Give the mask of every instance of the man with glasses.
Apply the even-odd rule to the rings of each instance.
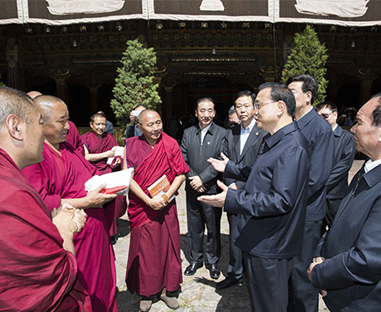
[[[263,138],[267,133],[257,127],[254,116],[254,102],[256,95],[247,90],[241,91],[234,95],[234,112],[239,119],[240,123],[227,131],[226,138],[226,147],[223,152],[232,162],[246,166],[252,167],[256,161],[258,153],[263,142]],[[238,214],[228,213],[227,215],[229,223],[229,253],[230,257],[229,264],[225,280],[217,283],[216,289],[224,289],[236,284],[242,285],[243,273],[243,261],[242,250],[237,247],[234,243],[235,239],[235,235],[237,228]],[[244,189],[246,183],[233,178],[225,178],[224,183],[233,189]]]
[[[342,198],[346,195],[348,186],[348,173],[352,165],[355,156],[356,148],[353,135],[341,128],[337,123],[338,114],[336,105],[333,102],[327,101],[317,105],[316,108],[317,113],[325,119],[331,125],[334,136],[334,153],[333,168],[326,184],[326,214],[323,221],[322,234],[324,234],[327,226],[330,227],[342,200]]]
[[[291,281],[291,290],[289,307],[289,311],[304,312],[318,312],[318,294],[317,290],[313,288],[308,278],[307,271],[312,260],[314,251],[318,243],[321,236],[321,228],[325,213],[325,204],[326,196],[325,185],[328,179],[332,169],[334,145],[334,140],[332,130],[329,124],[320,117],[313,108],[313,104],[316,97],[319,86],[315,78],[309,75],[302,75],[289,79],[288,86],[294,94],[296,102],[295,119],[297,124],[308,141],[310,145],[311,161],[311,165],[309,177],[309,185],[307,211],[302,253],[296,257]]]
[[[254,114],[258,128],[270,133],[264,140],[263,155],[259,156],[253,167],[237,165],[222,154],[224,160],[211,159],[209,160],[217,171],[224,172],[224,176],[246,181],[245,188],[236,190],[228,187],[221,182],[217,182],[223,192],[217,195],[201,196],[197,199],[207,204],[223,208],[229,213],[239,214],[235,245],[243,251],[249,280],[253,311],[272,311],[283,312],[287,311],[288,295],[288,284],[293,264],[293,258],[301,252],[308,191],[308,181],[310,161],[308,142],[293,119],[295,108],[295,100],[291,91],[284,85],[277,83],[267,83],[260,86],[254,106],[255,110]]]

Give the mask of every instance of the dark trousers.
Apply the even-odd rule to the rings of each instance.
[[[221,250],[220,227],[220,222],[223,209],[210,206],[197,200],[197,194],[192,192],[186,192],[187,212],[187,217],[188,233],[190,249],[190,258],[192,262],[202,263],[204,260],[204,253],[203,248],[205,225],[207,229],[206,256],[206,264],[216,264],[220,258]]]
[[[331,199],[327,198],[326,201],[326,214],[324,219],[323,220],[322,230],[321,235],[323,235],[326,231],[327,226],[330,227],[335,216],[338,210],[341,203],[342,199]]]
[[[229,265],[227,271],[227,278],[239,280],[243,277],[243,251],[234,244],[237,225],[238,215],[236,214],[227,213],[228,220],[229,224],[229,252],[230,256],[229,261]]]
[[[291,274],[293,263],[293,259],[269,259],[256,257],[245,252],[243,253],[248,276],[249,278],[250,291],[252,302],[253,311],[258,312],[287,312],[288,294],[288,282]]]
[[[312,261],[315,250],[319,242],[322,223],[324,221],[320,220],[318,221],[307,221],[305,225],[302,251],[300,255],[294,258],[294,265],[290,282],[290,297],[288,309],[289,312],[318,312],[318,297],[319,291],[312,286],[308,277],[307,271]]]

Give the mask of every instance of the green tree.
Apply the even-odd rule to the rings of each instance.
[[[287,59],[282,75],[282,82],[286,83],[289,78],[303,74],[308,74],[312,76],[317,80],[319,87],[316,100],[314,102],[315,105],[321,102],[323,102],[326,96],[326,89],[329,81],[324,78],[327,71],[325,67],[328,57],[327,50],[324,44],[321,44],[314,29],[307,25],[303,32],[295,34],[294,41],[294,47]]]
[[[6,86],[1,80],[1,74],[0,76],[0,86],[6,87]]]
[[[123,66],[117,69],[118,75],[113,91],[114,98],[111,101],[111,107],[116,117],[118,125],[123,128],[127,127],[130,111],[139,104],[142,104],[151,109],[156,109],[158,105],[162,102],[157,91],[158,85],[153,83],[156,66],[156,54],[152,48],[146,49],[137,39],[127,41],[127,48],[123,55],[121,62]]]

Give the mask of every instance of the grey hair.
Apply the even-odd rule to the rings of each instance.
[[[17,116],[27,124],[30,124],[31,120],[30,114],[32,109],[35,109],[35,106],[31,97],[25,93],[25,92],[7,87],[0,87],[0,127],[4,126],[6,119],[11,113]]]

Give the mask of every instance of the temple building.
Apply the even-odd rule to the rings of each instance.
[[[336,103],[340,109],[347,107],[359,108],[373,93],[381,91],[381,25],[381,2],[372,0],[339,0],[333,1],[311,0],[171,0],[7,0],[0,11],[0,68],[1,80],[9,86],[26,91],[35,90],[60,97],[68,104],[71,118],[78,126],[87,125],[90,115],[99,110],[105,111],[109,120],[114,121],[110,105],[115,80],[122,55],[126,48],[126,41],[137,38],[147,47],[153,47],[157,55],[156,81],[159,85],[159,92],[163,102],[160,108],[167,127],[172,114],[185,115],[192,113],[196,99],[207,95],[215,100],[217,113],[221,119],[232,104],[232,95],[242,89],[256,90],[262,82],[279,81],[284,64],[292,48],[295,33],[303,31],[307,24],[312,25],[328,50],[327,73],[326,77],[329,81],[326,98]]]

